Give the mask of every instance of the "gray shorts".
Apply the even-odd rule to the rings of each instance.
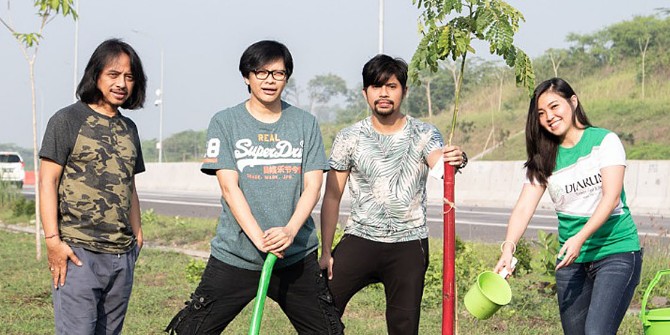
[[[56,334],[120,334],[132,289],[135,262],[138,256],[139,249],[136,247],[132,250],[124,254],[109,254],[92,252],[79,247],[71,248],[83,264],[80,268],[72,262],[68,262],[65,285],[52,290],[54,309]]]

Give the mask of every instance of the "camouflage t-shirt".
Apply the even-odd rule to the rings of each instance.
[[[62,166],[63,170],[58,191],[58,220],[61,239],[70,245],[101,253],[124,253],[132,249],[136,243],[129,220],[134,175],[145,170],[137,128],[133,121],[119,113],[111,118],[93,111],[86,103],[78,102],[59,111],[49,120],[39,155],[43,158],[51,160]]]
[[[351,213],[345,227],[346,233],[374,241],[388,243],[403,242],[427,238],[428,232],[426,225],[426,184],[429,168],[427,162],[429,154],[443,146],[442,136],[435,127],[406,115],[407,121],[403,129],[396,134],[384,135],[373,130],[370,117],[356,123],[340,131],[334,141],[329,162],[331,169],[350,172],[348,185],[351,196]]]

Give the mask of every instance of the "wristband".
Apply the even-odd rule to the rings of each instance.
[[[501,252],[504,252],[503,248],[506,243],[511,243],[513,245],[513,249],[512,254],[514,254],[516,250],[516,243],[513,243],[515,242],[508,240],[506,240],[502,242],[500,246]]]
[[[45,239],[50,239],[56,237],[60,236],[59,235],[58,233],[55,233],[47,236],[45,236]]]
[[[459,170],[460,170],[466,167],[468,162],[468,158],[465,152],[463,150],[462,155],[462,163],[456,168]]]

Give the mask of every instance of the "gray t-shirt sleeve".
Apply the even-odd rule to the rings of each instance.
[[[127,119],[132,128],[132,135],[136,146],[137,154],[135,165],[133,173],[136,174],[142,173],[146,170],[143,158],[143,154],[141,146],[141,141],[136,124],[129,119]]]
[[[213,116],[210,122],[207,133],[206,148],[205,158],[201,167],[202,172],[209,175],[215,175],[217,170],[226,169],[235,170],[235,166],[230,135],[222,123],[225,121],[223,112],[219,112]]]
[[[304,125],[306,131],[305,142],[303,148],[303,173],[316,170],[322,170],[326,171],[330,169],[326,159],[324,146],[319,125],[315,117],[311,117],[311,122]]]
[[[40,158],[51,160],[62,166],[66,164],[73,147],[81,122],[73,122],[74,120],[68,120],[68,115],[62,110],[51,117],[47,125],[39,154]],[[79,123],[79,125],[72,124]]]

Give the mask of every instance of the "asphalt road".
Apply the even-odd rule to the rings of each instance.
[[[213,218],[213,229],[221,207],[220,199],[217,195],[205,194],[191,194],[175,192],[140,192],[140,198],[142,210],[152,209],[158,214],[170,216]],[[491,242],[500,241],[504,239],[507,221],[511,208],[498,208],[457,206],[456,213],[456,233],[461,239]],[[633,215],[641,237],[646,235],[651,237],[666,236],[670,226],[670,218],[645,215]],[[538,230],[556,232],[557,221],[553,211],[537,210],[526,232],[525,236],[530,239],[535,239]],[[428,205],[428,223],[430,235],[434,237],[442,237],[443,232],[442,223],[442,205]],[[349,204],[343,201],[340,214],[340,222],[346,221],[349,209]],[[25,197],[34,198],[34,189],[27,185],[24,189]],[[312,213],[318,227],[320,209],[320,203]]]

